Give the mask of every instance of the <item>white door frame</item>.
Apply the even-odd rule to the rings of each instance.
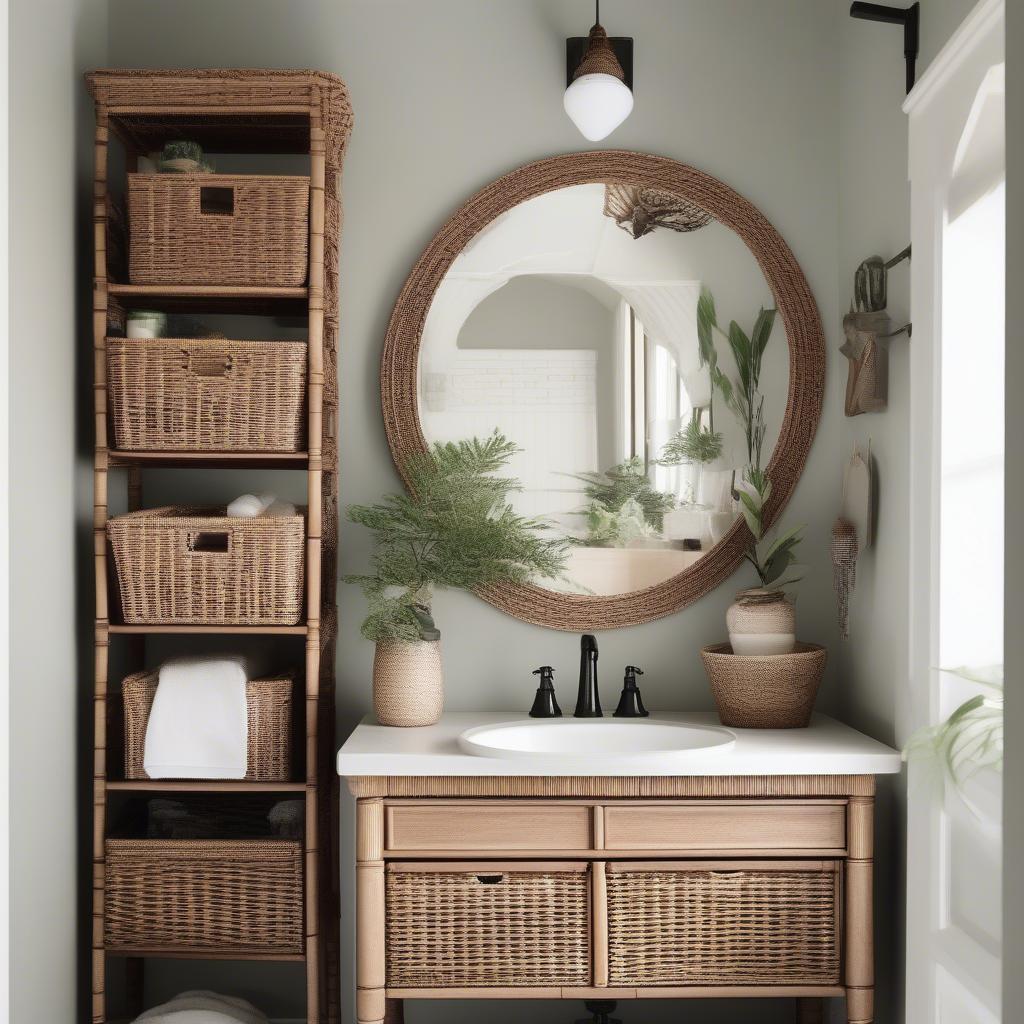
[[[942,250],[947,194],[952,179],[956,148],[987,70],[1003,61],[1004,0],[982,0],[956,31],[907,98],[903,109],[909,116],[909,174],[911,183],[912,301],[913,336],[910,349],[910,581],[908,690],[899,697],[897,712],[898,739],[903,744],[918,728],[936,723],[939,710],[934,679],[938,647],[938,588],[941,300]],[[906,1024],[932,1024],[950,1018],[940,1015],[944,994],[957,987],[961,999],[976,1004],[980,1019],[999,1020],[1000,960],[948,920],[946,894],[948,863],[944,842],[949,821],[940,802],[927,797],[921,769],[910,763],[908,787],[907,858],[906,983]]]

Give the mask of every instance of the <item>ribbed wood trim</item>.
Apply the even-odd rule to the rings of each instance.
[[[868,775],[799,775],[795,776],[698,776],[685,777],[639,776],[634,777],[522,776],[370,776],[350,777],[346,780],[353,795],[360,798],[373,797],[432,796],[436,797],[481,796],[508,797],[702,797],[871,796],[875,790],[875,777]]]

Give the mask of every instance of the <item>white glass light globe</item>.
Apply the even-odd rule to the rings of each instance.
[[[564,95],[564,105],[565,111],[584,137],[591,141],[597,141],[605,138],[628,117],[633,107],[633,95],[630,89],[620,80],[612,75],[599,73],[581,75],[570,84]]]

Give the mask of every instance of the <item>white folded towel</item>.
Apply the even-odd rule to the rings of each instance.
[[[150,778],[242,779],[246,775],[248,734],[246,693],[247,671],[242,658],[218,658],[176,659],[163,665],[147,726],[144,754],[144,767]]]
[[[185,991],[166,1003],[146,1011],[136,1018],[136,1022],[147,1022],[151,1024],[268,1024],[268,1018],[251,1004],[244,999],[220,995],[209,991]]]
[[[226,513],[228,517],[241,517],[252,518],[262,516],[290,516],[296,514],[296,507],[291,503],[283,500],[271,493],[257,495],[245,494],[238,497],[227,506]]]

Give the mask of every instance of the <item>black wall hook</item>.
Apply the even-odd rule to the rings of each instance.
[[[850,6],[850,16],[858,19],[903,25],[904,32],[904,54],[906,62],[906,93],[910,92],[916,82],[916,61],[919,51],[920,4],[916,2],[906,9],[856,0]]]

